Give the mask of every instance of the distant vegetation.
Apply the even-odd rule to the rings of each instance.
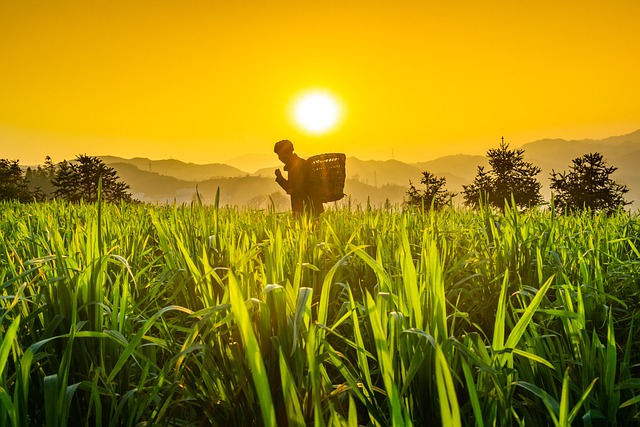
[[[53,197],[72,202],[97,202],[100,192],[103,200],[117,203],[131,201],[131,195],[128,191],[129,185],[121,181],[114,169],[105,165],[103,161],[98,158],[79,154],[73,162],[64,161],[56,166],[51,182],[55,189]]]
[[[79,154],[74,161],[64,161],[56,165],[48,156],[45,160],[45,164],[36,168],[27,168],[26,173],[19,167],[18,162],[0,159],[0,183],[0,200],[27,202],[59,199],[71,202],[97,202],[99,190],[103,200],[116,203],[133,201],[131,195],[128,191],[129,185],[121,181],[114,169],[105,165],[103,161],[98,158]]]
[[[541,169],[524,160],[524,150],[520,149],[510,150],[508,145],[503,141],[497,149],[490,149],[487,153],[488,162],[491,169],[485,172],[483,167],[479,165],[475,180],[469,185],[463,186],[464,204],[471,207],[478,208],[482,203],[503,210],[512,199],[517,206],[524,207],[531,207],[540,204],[543,200],[540,194],[541,185],[535,177],[540,173]]]
[[[442,177],[437,177],[429,171],[425,171],[420,182],[425,188],[421,190],[416,188],[410,180],[410,189],[407,192],[407,199],[405,203],[410,206],[418,207],[424,210],[429,209],[439,210],[451,204],[452,199],[456,194],[446,190],[446,178]]]
[[[627,187],[614,181],[611,176],[618,168],[611,166],[607,166],[600,153],[590,153],[573,160],[573,164],[568,173],[552,173],[551,182],[551,188],[555,195],[555,206],[560,211],[564,210],[575,211],[587,208],[594,210],[600,210],[610,213],[630,203],[625,200],[624,196],[628,191]]]
[[[23,172],[19,165],[17,160],[0,159],[0,200],[10,200],[22,202],[28,202],[34,200],[34,194],[30,191],[26,181],[23,176]]]
[[[346,198],[332,207],[362,204],[376,207],[408,205],[431,207],[432,191],[438,189],[444,198],[437,199],[436,207],[450,203],[477,207],[483,195],[483,202],[500,209],[513,193],[517,205],[524,207],[552,201],[558,210],[573,209],[570,204],[587,208],[612,210],[611,206],[628,206],[637,208],[633,198],[640,199],[640,174],[636,164],[640,161],[640,131],[629,135],[598,141],[579,141],[545,140],[525,145],[526,149],[509,150],[508,145],[489,150],[486,157],[462,155],[450,156],[433,161],[409,164],[394,160],[382,161],[364,161],[351,157],[347,159]],[[274,182],[272,168],[259,169],[252,174],[220,163],[198,165],[172,160],[152,160],[144,158],[125,159],[109,156],[99,157],[105,166],[114,170],[133,199],[153,203],[189,203],[197,197],[207,203],[217,202],[242,208],[287,210],[289,206],[286,196]],[[579,158],[567,158],[568,154],[579,153],[580,148],[596,149],[589,154],[602,155],[603,165],[606,152],[610,158],[616,159],[615,166],[606,166],[611,172],[607,175],[609,190],[619,189],[617,196],[597,203],[583,203],[582,199],[594,200],[595,195],[574,194],[570,197],[555,181],[561,176],[554,171],[565,168]],[[55,195],[56,189],[52,184],[53,175],[59,167],[48,158],[44,164],[27,168],[5,158],[2,168],[8,178],[0,188],[0,199],[27,201],[48,199]],[[571,184],[574,192],[582,187]],[[412,184],[420,179],[422,187]],[[603,191],[594,187],[591,193]],[[539,175],[551,178],[538,180]]]
[[[524,149],[511,150],[503,141],[498,148],[488,150],[487,155],[491,169],[485,172],[484,167],[480,165],[473,183],[463,186],[464,204],[476,209],[484,205],[503,210],[510,203],[522,209],[527,209],[537,206],[543,202],[540,190],[542,186],[536,177],[542,169],[524,161]],[[623,196],[628,190],[625,186],[614,181],[610,176],[617,168],[607,167],[600,153],[591,153],[574,160],[570,173],[566,174],[552,172],[551,188],[555,193],[551,204],[559,213],[583,210],[613,212],[629,204]],[[422,182],[427,188],[421,192],[410,183],[407,203],[411,205],[421,205],[438,209],[446,205],[455,194],[445,191],[446,178],[437,178],[432,172],[424,171]]]

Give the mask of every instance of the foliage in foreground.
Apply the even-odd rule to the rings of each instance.
[[[632,214],[555,216],[551,212],[533,211],[522,214],[508,207],[503,214],[448,209],[427,213],[366,210],[326,212],[317,222],[293,221],[289,214],[192,206],[95,205],[56,202],[45,204],[1,204],[0,220],[0,425],[272,425],[434,425],[440,420],[441,425],[628,425],[640,421],[640,350],[637,335],[640,288],[640,217]]]

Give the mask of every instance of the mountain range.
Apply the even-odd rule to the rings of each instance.
[[[277,208],[287,209],[289,200],[274,180],[274,169],[283,167],[275,160],[272,167],[256,169],[252,173],[224,163],[201,164],[187,163],[177,160],[152,160],[145,158],[126,159],[113,156],[98,156],[107,164],[115,169],[122,180],[129,184],[135,198],[152,203],[187,202],[192,201],[197,190],[204,202],[212,202],[220,188],[220,203],[242,207],[266,207],[271,197]],[[423,171],[428,171],[439,177],[445,177],[449,191],[460,193],[463,186],[472,182],[480,165],[488,169],[487,156],[458,154],[423,162],[409,163],[396,160],[362,160],[355,157],[347,157],[345,191],[346,197],[341,203],[369,203],[374,206],[402,203],[410,182],[419,189]],[[634,202],[632,209],[640,205],[640,129],[630,134],[597,140],[578,140],[546,139],[531,142],[518,147],[524,150],[524,159],[543,169],[537,178],[543,185],[543,196],[548,200],[550,194],[548,188],[551,171],[560,172],[568,171],[574,159],[588,153],[600,152],[609,166],[614,166],[619,169],[611,176],[617,181],[626,184],[629,189],[625,199]],[[461,194],[456,199],[463,200]]]

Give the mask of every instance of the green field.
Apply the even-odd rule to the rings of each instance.
[[[150,425],[388,426],[631,425],[640,423],[640,216],[636,214],[555,216],[547,211],[497,213],[452,209],[437,213],[359,208],[329,210],[317,221],[294,221],[289,213],[247,211],[194,204],[188,206],[82,205],[54,202],[42,204],[0,203],[0,426],[57,425],[120,426]]]

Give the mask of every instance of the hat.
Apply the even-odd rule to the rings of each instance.
[[[288,151],[293,152],[294,148],[292,142],[286,139],[284,140],[277,141],[274,147],[274,152],[277,153],[284,152]]]

